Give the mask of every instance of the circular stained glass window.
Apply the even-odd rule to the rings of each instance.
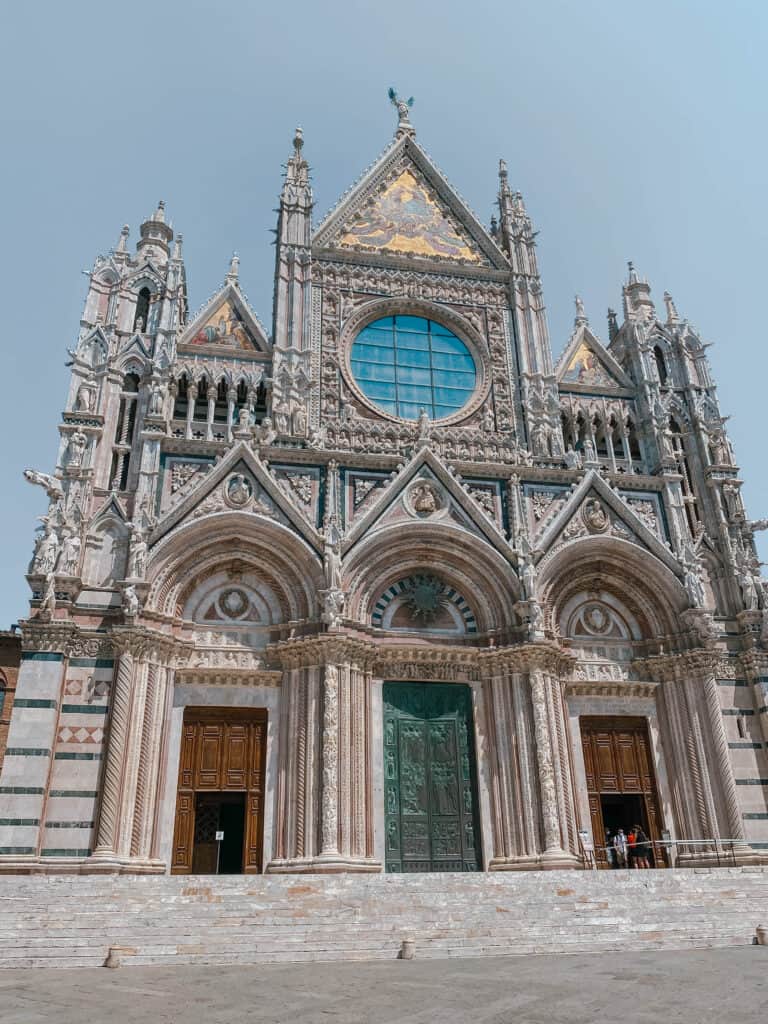
[[[415,316],[397,315],[376,320],[368,325],[357,335],[351,350],[351,369],[359,388],[376,406],[388,413],[410,420],[417,420],[423,408],[432,421],[450,417],[465,405],[475,390],[477,378],[475,362],[466,344],[446,328],[434,321]]]

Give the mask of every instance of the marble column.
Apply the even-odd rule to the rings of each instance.
[[[101,790],[101,802],[96,845],[91,860],[117,861],[118,857],[123,768],[130,723],[130,712],[135,665],[134,656],[128,649],[121,653],[115,675],[110,714],[109,738],[106,761]]]

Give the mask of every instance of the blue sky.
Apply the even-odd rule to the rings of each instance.
[[[36,519],[45,509],[45,496],[22,480],[23,467],[52,470],[67,379],[65,350],[75,340],[92,259],[116,243],[122,223],[137,227],[162,197],[175,228],[184,234],[191,307],[196,308],[221,284],[233,249],[240,253],[243,288],[265,323],[271,318],[274,208],[295,125],[303,125],[319,218],[389,141],[395,124],[387,87],[416,96],[413,118],[420,141],[486,224],[496,195],[498,158],[507,158],[512,186],[522,190],[539,235],[540,264],[555,356],[571,332],[574,292],[582,294],[594,329],[605,338],[605,307],[618,307],[628,258],[651,281],[659,307],[664,289],[713,346],[710,357],[744,477],[748,511],[754,517],[768,515],[763,409],[768,367],[763,322],[768,224],[765,201],[768,5],[764,1],[648,0],[642,5],[611,2],[394,0],[387,3],[172,0],[118,4],[45,1],[4,7],[1,120],[4,159],[0,163],[0,255],[5,313],[0,465],[3,483],[0,561],[0,628],[25,615],[28,590],[24,577]]]

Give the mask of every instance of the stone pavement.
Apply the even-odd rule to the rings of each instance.
[[[82,1024],[84,1019],[96,1024],[293,1024],[465,1024],[582,1024],[606,1020],[630,1024],[752,1024],[765,1021],[768,1004],[768,947],[745,947],[711,950],[517,957],[399,962],[326,963],[221,967],[139,967],[118,969],[12,970],[0,972],[0,1020],[5,1024]]]

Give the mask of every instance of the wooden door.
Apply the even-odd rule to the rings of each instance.
[[[470,688],[464,685],[384,683],[385,826],[386,838],[386,870],[393,872],[474,871],[480,868],[479,838],[476,817],[475,763]]]
[[[241,792],[245,794],[243,866],[244,873],[258,873],[262,868],[263,806],[267,713],[265,709],[197,708],[185,708],[179,765],[178,792],[171,866],[172,873],[192,873],[193,865],[207,865],[211,858],[201,850],[195,853],[195,845],[207,842],[211,823],[196,822],[196,794],[201,793],[228,793]]]
[[[601,797],[619,795],[638,796],[645,820],[643,824],[652,840],[660,841],[663,824],[661,817],[649,738],[647,720],[641,717],[581,717],[580,724],[593,837],[597,851],[597,861],[605,866],[605,857],[601,850],[604,834],[604,824]]]

